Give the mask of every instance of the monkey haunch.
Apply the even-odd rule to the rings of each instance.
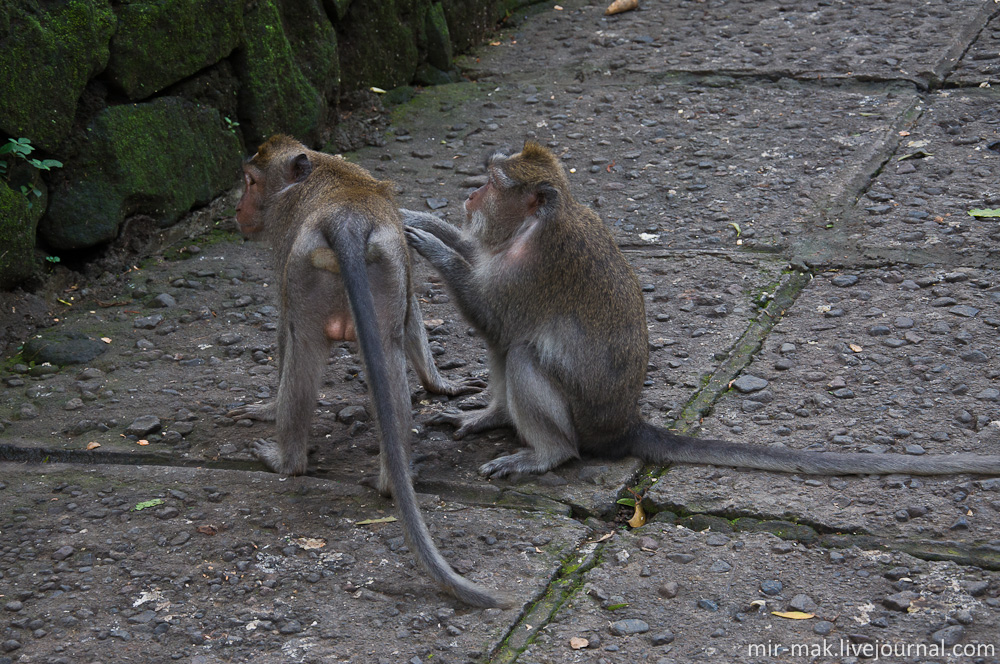
[[[389,183],[376,181],[367,171],[340,158],[313,151],[287,136],[274,136],[261,146],[256,154],[244,163],[245,190],[237,206],[236,218],[241,230],[250,237],[262,237],[272,243],[280,282],[280,321],[278,335],[279,382],[277,400],[269,404],[241,406],[228,415],[277,421],[277,443],[257,440],[252,449],[266,466],[277,473],[300,474],[306,472],[309,425],[331,340],[359,340],[381,439],[380,491],[394,495],[408,544],[429,574],[455,597],[475,606],[501,606],[504,601],[456,574],[438,552],[423,521],[410,480],[408,456],[411,419],[405,360],[408,356],[426,390],[453,395],[481,389],[475,380],[456,385],[441,378],[431,356],[417,301],[410,289],[409,253]]]
[[[518,154],[493,153],[487,160],[488,181],[466,200],[467,225],[464,233],[430,214],[403,210],[408,240],[442,275],[464,315],[481,333],[489,346],[493,400],[483,413],[466,417],[449,416],[445,419],[459,425],[456,437],[500,426],[512,426],[530,448],[487,462],[479,470],[487,476],[546,471],[582,453],[615,458],[631,455],[656,463],[704,463],[813,474],[913,473],[917,474],[1000,473],[1000,456],[954,455],[923,457],[858,454],[812,453],[674,435],[641,419],[638,406],[648,360],[648,335],[643,300],[637,279],[597,214],[573,200],[564,171],[553,154],[536,143],[528,142]]]

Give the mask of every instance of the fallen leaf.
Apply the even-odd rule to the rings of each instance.
[[[101,446],[99,442],[93,441],[92,441],[87,444],[86,449],[88,450],[92,450],[97,448]]]
[[[165,502],[163,501],[165,500],[157,498],[158,499],[153,499],[136,504],[133,509],[135,511],[141,511],[141,510],[161,505]]]
[[[575,650],[586,648],[589,646],[589,642],[587,639],[579,637],[572,637],[570,640],[570,647]]]
[[[861,346],[857,344],[850,343],[849,347],[853,352],[858,353],[862,352],[863,350],[862,346]]]
[[[386,91],[383,89],[376,87],[372,86],[374,87],[370,87],[370,91],[371,91],[378,94],[384,94]]]
[[[605,12],[605,15],[613,15],[638,8],[638,0],[614,0],[608,7]]]
[[[814,618],[814,614],[795,611],[784,612],[774,611],[772,614],[779,617],[796,620],[804,620]]]
[[[968,213],[969,215],[977,218],[981,218],[1000,217],[1000,209],[971,209]]]
[[[598,543],[606,541],[610,539],[614,536],[614,532],[609,532],[601,537],[597,540],[595,541]]]
[[[322,548],[326,546],[326,540],[319,538],[300,537],[293,541],[302,549],[309,550]]]
[[[101,341],[107,344],[110,344],[112,341],[112,339],[108,337],[101,337]]]
[[[356,522],[356,525],[368,525],[386,523],[391,523],[397,521],[396,517],[389,516],[384,518],[372,519],[364,520]]]
[[[141,446],[147,446],[149,445],[149,441],[145,439],[141,439],[137,441],[137,444]]]
[[[196,530],[200,533],[209,536],[213,536],[217,534],[218,530],[215,526],[208,524],[203,524],[205,525],[198,526]]]
[[[646,516],[644,511],[641,506],[641,503],[637,502],[635,505],[635,511],[633,517],[627,521],[632,528],[638,528],[642,526],[646,523]]]

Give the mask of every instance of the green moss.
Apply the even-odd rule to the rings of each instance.
[[[26,198],[18,191],[14,191],[0,181],[0,247],[4,247],[0,252],[0,289],[9,289],[31,276],[36,264],[34,257],[35,231],[37,224],[37,215],[30,212]]]
[[[118,226],[127,214],[142,213],[152,216],[162,225],[173,223],[193,205],[204,204],[236,182],[242,150],[238,138],[226,129],[219,113],[213,109],[197,107],[177,98],[165,97],[150,103],[110,107],[95,117],[82,158],[66,165],[67,186],[54,195],[49,211],[41,225],[41,231],[47,242],[57,250],[72,250],[92,246],[116,237]]]
[[[380,2],[353,2],[339,32],[342,36],[341,45],[342,82],[344,90],[354,90],[373,86],[389,89],[411,82],[419,62],[418,35],[413,26],[423,31],[422,21],[413,21],[416,2],[405,0],[384,0]]]
[[[106,72],[110,79],[121,88],[131,100],[142,99],[221,60],[240,43],[242,27],[242,3],[225,0],[160,0],[156,1],[136,1],[116,6],[118,28],[110,44],[110,58]]]
[[[255,144],[277,132],[288,133],[307,141],[316,134],[326,110],[322,97],[303,72],[294,58],[293,51],[285,32],[280,14],[274,0],[266,0],[246,10],[244,17],[244,35],[245,45],[238,55],[236,65],[237,72],[242,84],[240,95],[241,121],[244,125],[248,139]]]
[[[29,136],[37,146],[52,151],[69,133],[78,100],[88,80],[104,69],[109,57],[108,44],[117,23],[107,0],[71,0],[52,4],[51,9],[42,10],[36,1],[14,3],[7,0],[0,7],[10,28],[0,33],[0,131],[13,136]]]

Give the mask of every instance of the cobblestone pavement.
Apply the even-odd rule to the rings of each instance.
[[[389,503],[368,487],[379,466],[363,371],[350,343],[333,349],[312,424],[310,475],[288,479],[265,472],[247,447],[273,428],[224,416],[236,404],[273,398],[276,388],[274,279],[266,248],[238,239],[230,195],[170,230],[166,249],[128,269],[66,282],[50,300],[29,296],[0,318],[8,332],[42,322],[36,333],[8,344],[0,400],[0,663],[298,662],[457,663],[1000,662],[1000,477],[816,477],[701,466],[648,467],[635,460],[578,460],[538,477],[484,481],[477,466],[519,445],[508,430],[456,440],[430,417],[444,407],[480,408],[487,394],[445,399],[414,389],[416,484],[433,537],[459,573],[517,599],[513,610],[471,610],[437,591],[413,561]],[[905,455],[1000,452],[1000,217],[977,211],[1000,209],[999,4],[990,0],[739,2],[735,0],[640,0],[640,9],[607,18],[603,3],[571,0],[513,16],[490,43],[459,59],[468,82],[421,90],[393,111],[383,143],[348,156],[397,186],[401,204],[460,222],[463,199],[481,179],[483,153],[533,137],[557,153],[569,173],[573,194],[603,216],[638,274],[646,300],[651,352],[643,415],[658,424],[750,444]],[[418,260],[415,284],[438,365],[449,377],[487,376],[485,351],[426,264]],[[28,366],[18,351],[38,346],[84,354],[80,364]],[[626,525],[635,491],[650,520],[639,529]]]

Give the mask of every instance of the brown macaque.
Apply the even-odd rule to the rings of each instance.
[[[487,158],[488,183],[471,193],[465,203],[467,218],[464,232],[428,213],[403,210],[408,242],[440,272],[463,314],[485,338],[489,348],[491,404],[480,413],[463,417],[447,414],[438,419],[458,425],[456,437],[502,426],[512,426],[529,448],[482,465],[479,473],[492,478],[518,473],[542,473],[582,454],[613,458],[631,455],[653,463],[699,463],[811,474],[910,474],[1000,473],[1000,457],[963,454],[916,457],[910,456],[808,452],[680,436],[641,420],[638,404],[648,362],[648,333],[643,300],[637,279],[600,218],[572,198],[564,169],[551,152],[529,140],[518,154],[494,153]]]
[[[280,321],[278,335],[279,384],[276,401],[265,405],[245,405],[228,412],[231,417],[277,421],[277,442],[257,440],[251,450],[273,472],[296,475],[307,471],[307,440],[320,380],[333,341],[358,339],[381,440],[379,490],[394,497],[409,547],[432,578],[450,593],[468,604],[484,607],[505,606],[505,600],[456,574],[437,550],[423,520],[411,482],[408,457],[412,419],[405,360],[408,355],[422,383],[429,391],[454,395],[482,389],[481,380],[452,384],[440,377],[430,353],[420,311],[411,290],[409,252],[390,183],[377,181],[365,170],[340,158],[310,150],[288,136],[269,138],[244,165],[245,190],[237,206],[236,218],[242,232],[251,237],[260,237],[272,243],[280,285]]]

